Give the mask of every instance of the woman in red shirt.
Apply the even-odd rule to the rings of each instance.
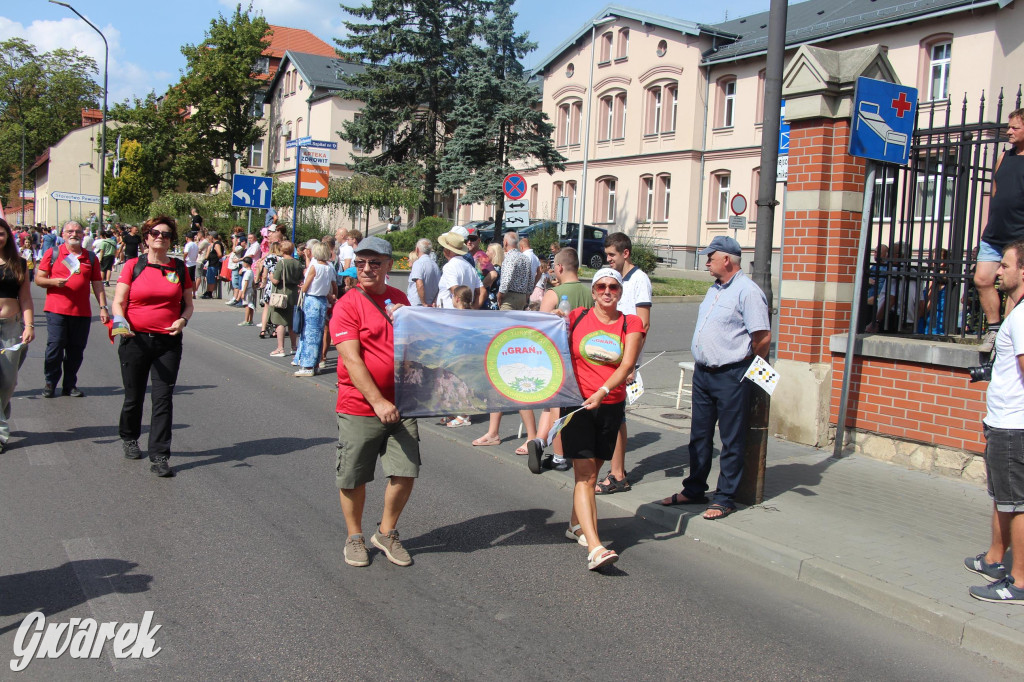
[[[170,452],[173,413],[172,396],[178,373],[182,351],[182,331],[193,313],[193,300],[190,294],[192,283],[182,261],[167,256],[177,237],[176,221],[168,216],[160,216],[144,222],[142,233],[149,247],[146,254],[125,263],[117,283],[113,304],[114,324],[123,327],[126,323],[129,329],[122,337],[118,351],[125,394],[119,425],[124,455],[127,459],[140,459],[142,455],[138,444],[147,380],[152,379],[152,414],[148,448],[152,472],[160,477],[174,476],[167,462]],[[144,266],[136,267],[142,258]]]
[[[637,316],[621,314],[616,307],[622,293],[622,276],[614,269],[604,268],[597,271],[592,281],[593,309],[578,308],[568,313],[570,356],[581,394],[585,397],[582,410],[572,415],[561,432],[565,457],[573,460],[575,482],[571,518],[567,536],[588,547],[588,569],[593,570],[617,561],[618,555],[602,546],[597,531],[595,486],[602,464],[611,459],[617,435],[625,414],[625,380],[633,369],[643,339],[643,324]]]

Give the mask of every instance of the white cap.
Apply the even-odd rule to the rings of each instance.
[[[620,285],[624,282],[622,276],[616,269],[604,267],[598,270],[594,275],[592,279],[592,284],[597,282],[600,279],[606,277],[611,277],[617,281]]]
[[[464,241],[468,238],[469,234],[468,230],[464,226],[456,225],[450,229],[450,232],[455,234],[459,236],[462,241]]]

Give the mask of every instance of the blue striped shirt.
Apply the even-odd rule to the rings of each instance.
[[[691,348],[695,362],[712,367],[716,367],[739,362],[752,355],[751,333],[770,330],[770,323],[766,297],[759,287],[740,270],[725,285],[717,282],[710,288],[700,306]]]

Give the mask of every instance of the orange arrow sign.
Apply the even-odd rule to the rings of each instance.
[[[328,198],[329,167],[300,164],[299,169],[299,182],[298,195],[303,196],[321,198]]]

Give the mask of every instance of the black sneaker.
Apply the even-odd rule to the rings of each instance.
[[[46,384],[41,393],[42,398],[54,398],[54,386],[50,384]]]
[[[993,582],[1001,580],[1006,577],[1007,573],[1004,564],[1000,562],[990,563],[985,561],[986,552],[983,552],[975,557],[967,557],[964,561],[965,568],[986,578],[989,582]]]
[[[62,396],[75,397],[75,398],[84,397],[85,394],[76,387],[72,387],[71,389],[62,389]]]
[[[552,468],[556,471],[566,471],[571,468],[571,464],[568,459],[562,458],[558,461],[554,462]]]
[[[142,458],[142,454],[137,440],[122,440],[123,455],[126,459],[137,460]]]
[[[167,456],[158,456],[152,459],[153,463],[151,464],[150,471],[160,477],[170,477],[174,476],[173,470],[169,467]]]

